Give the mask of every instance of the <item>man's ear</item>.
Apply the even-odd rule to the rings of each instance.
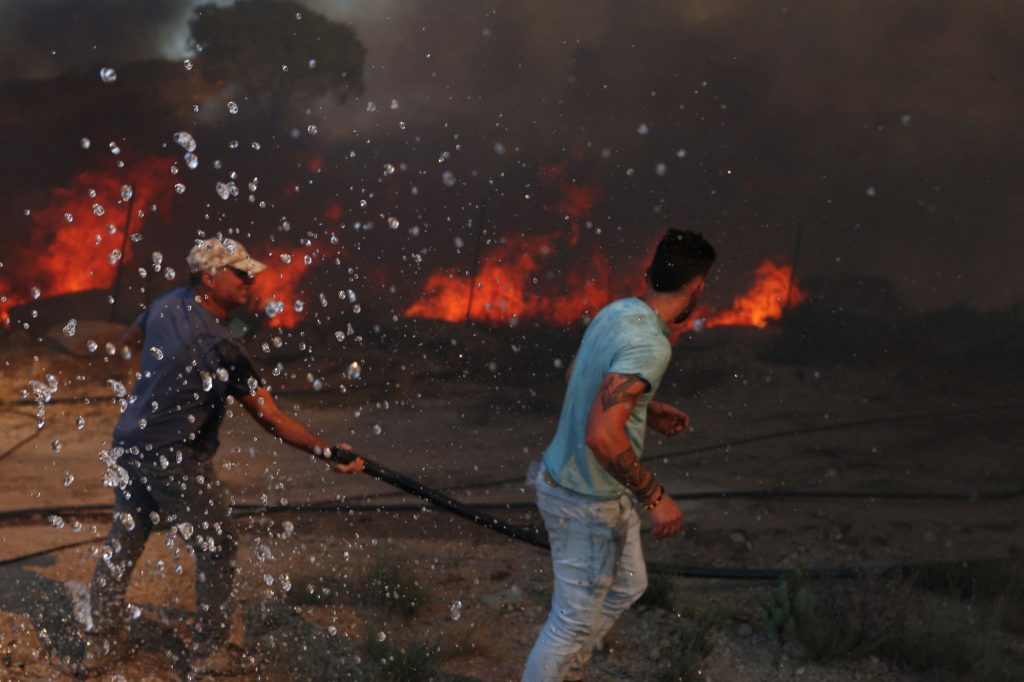
[[[200,276],[200,280],[202,284],[208,288],[212,288],[212,280],[215,272],[211,270],[203,270]]]

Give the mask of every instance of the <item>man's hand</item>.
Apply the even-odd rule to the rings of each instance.
[[[658,504],[648,512],[652,523],[651,534],[654,539],[661,539],[670,537],[676,534],[680,529],[683,519],[681,511],[678,506],[666,492]]]
[[[689,416],[676,408],[665,403],[651,401],[647,407],[647,424],[653,429],[664,436],[671,437],[678,435],[688,428],[690,423]]]
[[[354,459],[346,463],[333,463],[332,468],[336,473],[348,474],[361,473],[365,467],[365,461],[357,455]],[[347,451],[352,451],[351,445],[347,443],[341,443],[335,447],[339,449]]]

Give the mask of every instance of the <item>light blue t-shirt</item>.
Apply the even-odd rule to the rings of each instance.
[[[604,376],[609,373],[641,376],[651,388],[640,396],[625,426],[627,436],[638,457],[642,454],[645,438],[647,405],[657,391],[671,356],[668,328],[652,308],[638,298],[628,298],[613,302],[601,310],[586,330],[574,362],[556,434],[543,455],[544,465],[551,477],[561,486],[583,495],[603,499],[614,499],[626,492],[626,488],[602,466],[586,443],[586,428],[592,405]]]

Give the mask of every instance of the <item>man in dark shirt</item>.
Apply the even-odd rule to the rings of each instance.
[[[109,469],[105,481],[115,489],[113,524],[94,574],[90,594],[92,626],[87,635],[82,670],[95,671],[127,654],[124,596],[131,574],[155,525],[169,523],[195,553],[197,617],[190,666],[196,675],[230,673],[240,665],[239,655],[227,646],[231,597],[238,534],[228,514],[228,500],[210,461],[219,446],[218,432],[229,396],[239,401],[260,425],[286,443],[319,456],[330,457],[331,444],[282,412],[260,379],[243,346],[223,327],[229,310],[247,303],[253,278],[266,267],[250,257],[242,245],[233,240],[213,238],[197,242],[187,258],[193,287],[172,290],[154,301],[128,329],[123,340],[128,347],[143,348],[134,391],[122,402],[123,411],[113,433],[113,446],[105,456]],[[332,467],[342,474],[362,471],[362,459]]]

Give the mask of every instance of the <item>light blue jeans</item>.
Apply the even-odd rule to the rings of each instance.
[[[541,466],[533,481],[537,489],[537,504],[545,523],[550,541],[554,579],[554,589],[549,616],[529,656],[522,678],[522,682],[561,682],[571,670],[576,675],[590,658],[595,648],[616,621],[647,589],[647,574],[640,541],[640,519],[634,498],[628,494],[608,501],[586,497],[546,482]]]

